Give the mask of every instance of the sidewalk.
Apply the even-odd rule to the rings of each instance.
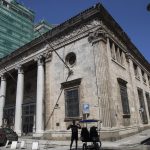
[[[105,147],[106,145],[106,147],[110,144],[112,143],[111,147],[112,146],[116,147],[129,146],[133,146],[138,145],[143,141],[149,138],[150,138],[150,129],[149,129],[147,130],[146,130],[132,136],[127,137],[123,139],[115,141],[116,142],[107,142],[109,143],[105,142],[104,142],[103,146]]]
[[[150,129],[148,130],[146,130],[140,133],[123,139],[116,141],[112,142],[108,141],[102,141],[102,149],[126,149],[138,146],[144,140],[149,138],[150,136]],[[25,141],[26,145],[25,144],[25,149],[32,149],[32,143],[34,142],[38,142],[39,144],[39,149],[42,150],[46,149],[49,150],[69,150],[70,141],[59,141],[43,140],[29,139],[25,139],[19,138],[19,144],[21,141]],[[82,149],[82,141],[79,141],[78,144],[79,149]],[[0,147],[0,150],[6,149],[10,149],[10,145],[8,148]],[[75,144],[76,143],[73,143],[73,149]]]

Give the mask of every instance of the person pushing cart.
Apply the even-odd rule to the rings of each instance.
[[[71,129],[72,133],[71,137],[70,150],[71,150],[73,142],[74,140],[76,143],[76,150],[77,150],[78,144],[78,129],[82,129],[81,128],[80,124],[75,124],[75,120],[73,120],[73,124],[69,125],[67,128],[67,130]]]

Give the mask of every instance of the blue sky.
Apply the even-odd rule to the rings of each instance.
[[[108,11],[119,24],[127,34],[136,47],[137,47],[147,60],[150,62],[150,13],[146,9],[148,3],[150,3],[150,0],[18,0],[18,1],[23,3],[27,8],[29,8],[34,11],[36,15],[35,19],[35,23],[43,19],[47,20],[49,23],[54,24],[59,24],[74,16],[84,10],[99,2],[101,2]]]

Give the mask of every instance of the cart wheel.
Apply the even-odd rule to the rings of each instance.
[[[99,143],[95,142],[94,143],[94,147],[96,150],[100,150],[101,145]]]
[[[101,141],[100,140],[99,143],[100,149],[102,145]]]
[[[86,142],[85,144],[84,142],[82,149],[82,150],[86,150],[87,148]]]
[[[7,141],[7,138],[5,138],[3,142],[3,146],[5,146]]]

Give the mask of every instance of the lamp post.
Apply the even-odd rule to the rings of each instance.
[[[150,11],[150,2],[147,6],[147,11]]]

